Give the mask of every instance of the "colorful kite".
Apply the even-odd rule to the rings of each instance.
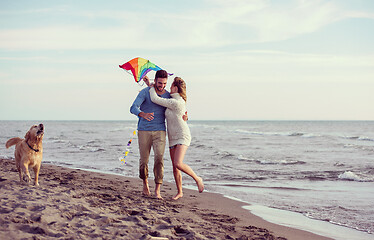
[[[122,65],[119,65],[119,67],[125,69],[123,70],[131,71],[134,78],[137,83],[141,81],[144,76],[146,76],[147,73],[152,70],[155,71],[161,70],[161,68],[156,65],[152,63],[148,60],[139,57],[131,60]],[[170,74],[168,75],[172,75],[174,74]]]
[[[148,72],[152,70],[157,71],[162,69],[156,65],[152,63],[148,60],[139,57],[131,60],[122,65],[121,65],[118,67],[125,69],[123,70],[131,71],[133,75],[136,82],[138,83]]]
[[[133,134],[132,138],[128,141],[126,151],[124,152],[124,156],[119,158],[119,162],[120,161],[126,164],[125,158],[126,158],[128,154],[131,150],[131,144],[133,139],[136,134],[136,129],[133,133]]]

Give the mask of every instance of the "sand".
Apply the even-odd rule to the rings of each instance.
[[[60,167],[54,165],[42,164],[39,180],[40,187],[20,183],[14,160],[0,160],[0,239],[171,239],[304,239],[329,239],[311,233],[274,224],[265,221],[242,208],[243,203],[226,198],[219,194],[205,192],[200,194],[195,190],[184,189],[184,197],[176,201],[171,199],[176,192],[174,183],[164,183],[161,192],[165,200],[160,200],[153,197],[145,197],[141,195],[142,188],[140,179]],[[150,179],[152,190],[154,185]]]

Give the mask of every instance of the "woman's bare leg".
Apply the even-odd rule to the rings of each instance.
[[[178,193],[172,198],[175,200],[179,199],[179,198],[183,197],[182,184],[182,177],[181,173],[174,165],[174,158],[175,148],[171,149],[170,150],[170,154],[173,165],[173,171],[174,177],[176,184]]]
[[[200,193],[203,192],[204,188],[204,186],[202,178],[198,177],[195,173],[187,164],[183,163],[184,157],[187,150],[188,146],[182,145],[176,145],[176,147],[172,149],[173,150],[173,159],[172,157],[173,165],[173,169],[174,167],[176,168],[181,171],[182,171],[192,177],[195,181],[198,187],[198,189]]]

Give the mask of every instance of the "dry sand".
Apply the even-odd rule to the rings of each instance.
[[[204,192],[200,194],[196,191],[185,189],[183,198],[176,201],[170,200],[176,191],[173,183],[164,183],[162,187],[162,193],[164,200],[141,196],[141,180],[116,175],[104,174],[43,164],[41,169],[39,181],[40,186],[26,185],[19,182],[18,174],[13,160],[0,160],[0,239],[171,239],[308,239],[329,239],[311,233],[274,224],[265,221],[242,208],[243,203],[226,198],[218,194]]]

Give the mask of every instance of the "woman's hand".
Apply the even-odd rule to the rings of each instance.
[[[145,77],[144,75],[143,80],[147,86],[152,88],[152,86],[153,88],[155,84],[153,83],[155,82],[150,83],[150,81],[148,77],[146,75]]]
[[[188,117],[187,110],[184,115],[183,114],[182,118],[184,121],[188,121]]]
[[[148,86],[150,86],[149,78],[146,76],[144,76],[143,79],[144,83]]]

